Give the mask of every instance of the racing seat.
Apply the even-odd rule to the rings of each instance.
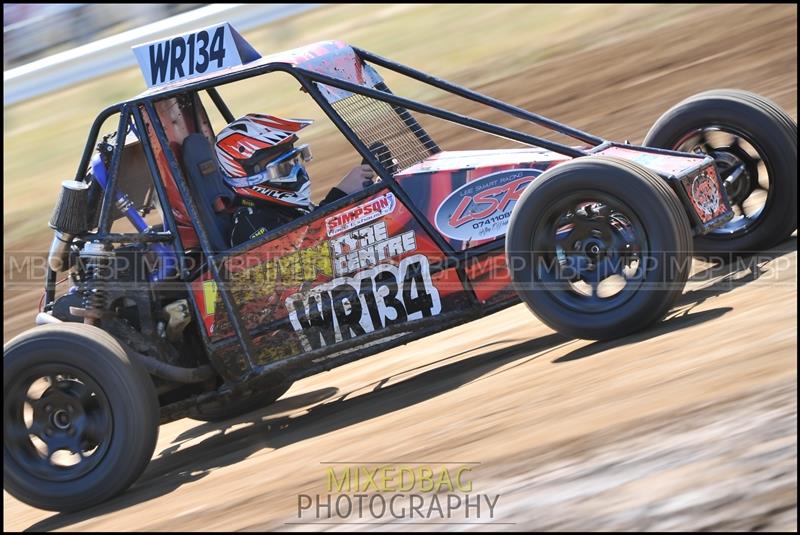
[[[184,166],[187,174],[190,190],[198,210],[200,219],[207,231],[211,246],[217,251],[222,251],[230,248],[230,237],[233,224],[231,215],[228,210],[234,199],[234,193],[224,182],[217,160],[212,147],[207,138],[203,134],[195,133],[185,137],[182,149]]]

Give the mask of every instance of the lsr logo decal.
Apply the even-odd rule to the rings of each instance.
[[[524,190],[542,171],[534,169],[519,169],[490,174],[468,183],[451,193],[440,205],[435,215],[436,226],[442,234],[450,238],[465,241],[489,239],[504,235],[514,206]]]
[[[400,261],[399,265],[383,264],[361,272],[352,277],[341,277],[316,287],[305,293],[298,293],[287,298],[285,302],[291,324],[300,335],[302,346],[308,351],[367,334],[388,326],[426,317],[437,315],[441,312],[441,303],[438,291],[431,281],[429,261],[424,255],[412,255]]]
[[[354,207],[329,217],[325,219],[326,232],[329,237],[337,235],[341,233],[377,219],[393,212],[396,206],[396,200],[393,193],[386,193]]]

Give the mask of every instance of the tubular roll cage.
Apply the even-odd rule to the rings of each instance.
[[[593,151],[576,148],[398,96],[387,91],[366,87],[282,62],[259,65],[140,97],[108,107],[99,114],[91,127],[75,180],[84,181],[102,126],[106,120],[118,113],[117,141],[110,163],[97,231],[79,236],[83,240],[105,243],[170,243],[174,249],[178,264],[178,278],[185,287],[196,318],[201,319],[200,310],[188,276],[186,255],[157,165],[154,151],[145,138],[146,126],[143,111],[149,116],[151,125],[203,250],[209,270],[216,283],[236,338],[213,342],[202,325],[198,327],[213,367],[230,383],[239,383],[263,374],[269,365],[257,365],[252,358],[254,354],[251,336],[238,313],[238,308],[225,281],[224,262],[226,258],[257,246],[357,200],[387,188],[398,197],[445,254],[447,260],[440,270],[455,266],[462,281],[469,286],[462,261],[501,249],[504,245],[503,239],[465,251],[456,252],[439,234],[377,158],[322,94],[316,84],[321,84],[390,104],[410,127],[409,120],[416,126],[416,120],[402,110],[410,110],[528,145],[539,147],[571,157],[585,156],[612,144],[606,140],[504,102],[438,78],[358,48],[352,48],[360,59],[434,87],[549,129],[593,146]],[[225,120],[231,122],[235,118],[215,87],[272,72],[284,72],[294,77],[358,152],[375,170],[382,180],[360,192],[320,208],[251,242],[220,252],[212,248],[208,233],[189,189],[187,179],[181,170],[153,104],[157,101],[205,90]],[[122,152],[127,131],[133,125],[141,139],[146,161],[163,214],[166,231],[145,233],[110,233],[112,214]],[[227,372],[227,367],[215,353],[218,349],[239,341],[248,370],[239,375]],[[46,309],[52,309],[55,297],[56,273],[48,268],[45,292]],[[379,336],[367,336],[360,339],[336,344],[325,352],[338,352]],[[382,331],[374,335],[386,336]]]

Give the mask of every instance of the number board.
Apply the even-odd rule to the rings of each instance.
[[[133,50],[144,76],[148,88],[174,82],[243,64],[261,57],[228,22],[198,30],[189,33],[135,46]]]

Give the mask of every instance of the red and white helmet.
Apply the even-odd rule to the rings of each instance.
[[[238,119],[227,125],[216,137],[215,149],[221,168],[226,176],[241,184],[240,179],[260,174],[269,162],[292,148],[293,143],[298,139],[297,132],[314,121],[305,119],[285,119],[274,116],[252,113]]]

